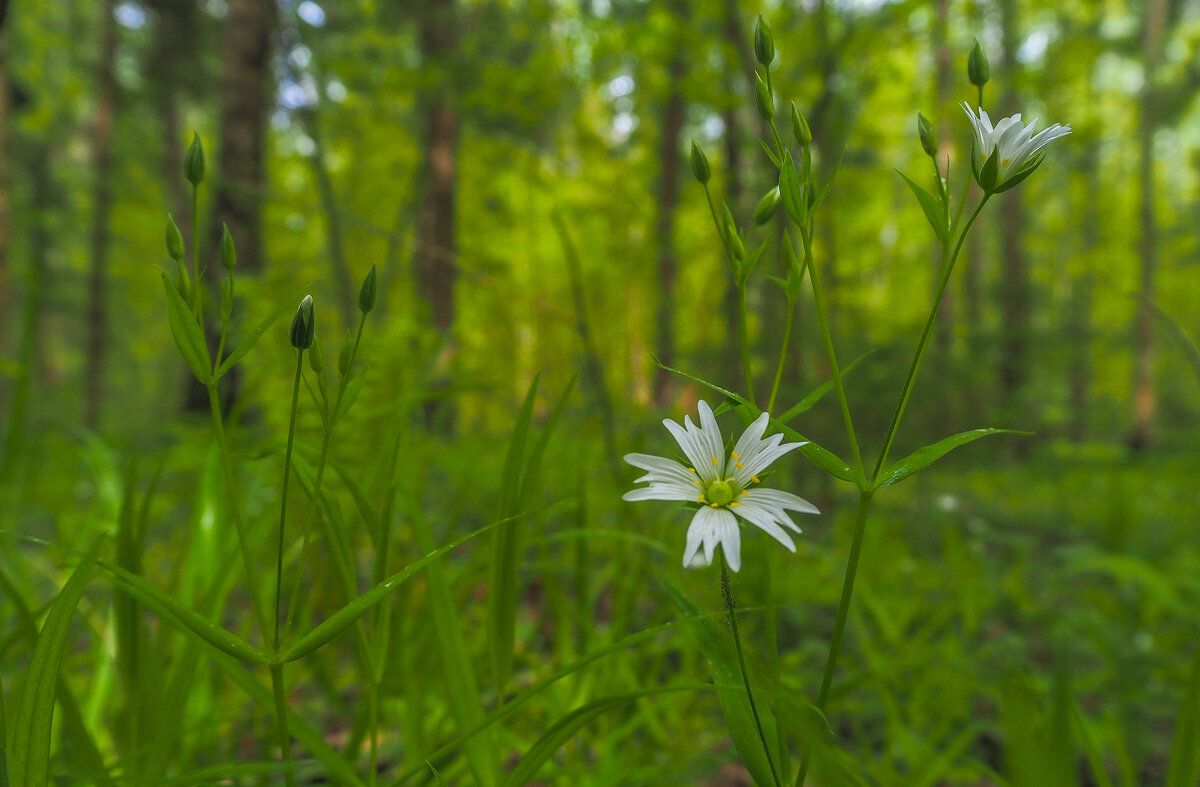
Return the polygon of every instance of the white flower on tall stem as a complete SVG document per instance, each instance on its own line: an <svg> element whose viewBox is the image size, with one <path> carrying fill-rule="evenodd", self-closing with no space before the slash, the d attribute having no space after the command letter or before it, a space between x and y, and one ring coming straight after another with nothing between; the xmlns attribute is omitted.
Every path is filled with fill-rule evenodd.
<svg viewBox="0 0 1200 787"><path fill-rule="evenodd" d="M802 532L786 512L819 513L818 509L806 500L788 492L760 487L759 475L774 461L805 443L783 443L781 433L762 439L770 417L764 411L744 432L727 457L719 428L710 406L702 400L698 404L700 425L696 426L687 415L682 426L668 418L663 421L688 460L688 467L673 459L638 453L626 454L625 462L648 472L634 483L648 482L649 486L633 489L622 496L627 501L650 500L680 501L699 504L687 533L683 564L690 567L711 565L716 547L720 543L727 563L735 572L740 569L740 532L735 514L773 537L791 552L797 551L787 531Z"/></svg>
<svg viewBox="0 0 1200 787"><path fill-rule="evenodd" d="M973 171L979 185L988 193L999 193L1015 186L1031 174L1042 162L1044 155L1038 152L1050 142L1071 133L1070 125L1055 124L1035 135L1036 118L1027 126L1022 123L1020 114L1000 119L993 127L987 112L980 107L977 115L964 101L962 106L972 124L975 138L975 148L972 161Z"/></svg>

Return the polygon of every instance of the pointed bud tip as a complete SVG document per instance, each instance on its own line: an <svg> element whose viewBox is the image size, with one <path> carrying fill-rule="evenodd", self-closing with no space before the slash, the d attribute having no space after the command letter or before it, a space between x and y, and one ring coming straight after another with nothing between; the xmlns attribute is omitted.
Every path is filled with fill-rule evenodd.
<svg viewBox="0 0 1200 787"><path fill-rule="evenodd" d="M775 58L775 47L771 30L761 13L757 19L754 34L754 49L757 61L764 67L769 67Z"/></svg>
<svg viewBox="0 0 1200 787"><path fill-rule="evenodd" d="M976 39L968 57L968 74L970 83L978 87L982 87L990 80L990 64L980 42Z"/></svg>
<svg viewBox="0 0 1200 787"><path fill-rule="evenodd" d="M691 142L690 158L693 174L697 181L703 184L707 184L711 176L711 171L709 163L705 154L695 141Z"/></svg>
<svg viewBox="0 0 1200 787"><path fill-rule="evenodd" d="M377 289L376 265L372 265L370 270L364 279L360 288L359 297L359 308L362 314L365 315L372 311L376 303Z"/></svg>
<svg viewBox="0 0 1200 787"><path fill-rule="evenodd" d="M193 139L188 148L185 155L185 177L194 187L203 181L205 172L205 158L202 143L198 133L194 133Z"/></svg>
<svg viewBox="0 0 1200 787"><path fill-rule="evenodd" d="M293 346L300 350L310 349L315 335L315 320L312 295L306 295L301 302L293 319L290 331L290 340Z"/></svg>

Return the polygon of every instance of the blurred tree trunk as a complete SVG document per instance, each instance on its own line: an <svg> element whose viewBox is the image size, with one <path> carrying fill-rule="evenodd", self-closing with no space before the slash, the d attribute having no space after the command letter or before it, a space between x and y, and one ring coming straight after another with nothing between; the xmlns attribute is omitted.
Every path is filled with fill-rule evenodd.
<svg viewBox="0 0 1200 787"><path fill-rule="evenodd" d="M94 430L100 422L103 399L104 363L106 356L107 315L106 302L106 274L109 239L109 223L112 195L112 140L116 99L116 86L114 68L117 40L114 0L102 0L100 12L100 57L96 67L96 101L92 132L93 158L92 220L90 243L90 266L88 282L88 297L84 330L85 342L84 365L84 425Z"/></svg>
<svg viewBox="0 0 1200 787"><path fill-rule="evenodd" d="M721 380L733 390L739 390L744 386L738 339L738 292L728 267L722 267L724 286L721 309L725 340L721 349L721 362L716 379ZM736 215L741 215L744 201L742 146L743 129L737 112L738 100L729 103L722 111L725 170L725 198ZM735 96L745 95L745 81L740 75L739 62L744 62L746 57L743 51L745 37L741 22L741 9L734 0L727 0L725 22L723 29L727 47L740 55L737 59L727 64L726 73L733 76L728 90ZM720 245L715 226L712 230L713 243ZM720 205L716 204L718 221L721 217ZM722 255L722 266L728 266L728 260Z"/></svg>
<svg viewBox="0 0 1200 787"><path fill-rule="evenodd" d="M11 89L6 64L7 46L6 25L8 0L0 0L0 316L0 332L6 333L7 316L10 312L8 285L9 273L8 255L9 251L9 212L8 195L9 191L8 168L9 151L8 138L10 95ZM8 349L0 344L0 352L4 352Z"/></svg>
<svg viewBox="0 0 1200 787"><path fill-rule="evenodd" d="M1155 273L1157 265L1157 237L1153 157L1154 138L1158 125L1155 78L1160 59L1167 14L1167 0L1148 0L1143 21L1142 37L1145 75L1140 100L1139 128L1140 246L1140 297L1136 321L1136 377L1134 397L1134 423L1129 442L1134 449L1145 449L1151 444L1155 396L1153 377L1153 342L1152 305L1155 294Z"/></svg>
<svg viewBox="0 0 1200 787"><path fill-rule="evenodd" d="M302 125L314 144L309 161L316 179L326 223L326 237L330 268L337 287L338 306L343 325L346 329L353 329L355 322L357 292L344 249L341 220L336 193L327 163L326 151L320 127L320 118L317 109L309 108L298 113Z"/></svg>
<svg viewBox="0 0 1200 787"><path fill-rule="evenodd" d="M681 149L680 143L686 107L682 89L682 82L685 72L685 47L676 45L669 67L669 93L663 108L660 127L659 152L660 168L655 223L655 233L657 253L658 293L655 333L655 350L664 364L675 365L676 340L674 326L676 310L675 292L678 263L673 236L674 221L679 202ZM658 407L665 407L669 400L672 387L671 372L658 368L654 385L654 398ZM673 7L676 22L681 25L687 10Z"/></svg>
<svg viewBox="0 0 1200 787"><path fill-rule="evenodd" d="M948 138L949 128L945 111L951 85L951 55L947 31L950 0L937 0L933 47L936 65L934 91L937 135L939 142ZM942 378L950 364L955 332L955 291L952 283L946 290L939 308L938 323L934 338L935 346L932 360L934 378ZM940 277L942 261L941 245L935 245L932 252L933 261L934 287ZM942 157L939 150L939 169Z"/></svg>
<svg viewBox="0 0 1200 787"><path fill-rule="evenodd" d="M445 373L454 353L455 285L457 274L456 217L459 116L454 96L452 67L457 48L455 0L422 0L417 6L418 35L424 73L436 75L419 94L416 116L423 119L421 196L417 214L417 239L415 255L415 286L418 299L428 305L433 324L443 338L444 349L440 373ZM427 426L437 422L448 431L453 425L454 413L449 404L431 401L424 411Z"/></svg>
<svg viewBox="0 0 1200 787"><path fill-rule="evenodd" d="M999 369L999 391L1005 407L1012 407L1028 381L1028 350L1031 290L1023 241L1024 221L1022 189L1010 190L1000 198L1000 245L1002 266L1000 292L1001 331ZM1016 0L1003 0L1000 5L1001 19L1003 76L1005 88L1000 105L1006 114L1011 112L1017 100L1014 84L1017 69L1016 52L1019 45L1019 36Z"/></svg>
<svg viewBox="0 0 1200 787"><path fill-rule="evenodd" d="M191 245L190 199L185 186L184 171L185 138L180 127L179 95L182 91L183 64L192 47L188 43L188 31L194 29L196 5L189 0L149 0L148 7L154 12L157 19L154 43L148 55L147 74L152 81L150 90L162 127L163 152L162 165L168 206L183 234L186 244Z"/></svg>
<svg viewBox="0 0 1200 787"><path fill-rule="evenodd" d="M1070 291L1066 331L1070 347L1070 359L1068 369L1068 393L1070 406L1069 433L1072 441L1081 442L1087 437L1089 386L1091 373L1092 305L1094 275L1090 262L1099 247L1099 213L1096 200L1088 197L1082 219L1083 259L1089 262L1087 269L1070 278ZM1084 146L1083 170L1085 174L1088 196L1101 193L1102 186L1099 179L1099 145L1094 140Z"/></svg>

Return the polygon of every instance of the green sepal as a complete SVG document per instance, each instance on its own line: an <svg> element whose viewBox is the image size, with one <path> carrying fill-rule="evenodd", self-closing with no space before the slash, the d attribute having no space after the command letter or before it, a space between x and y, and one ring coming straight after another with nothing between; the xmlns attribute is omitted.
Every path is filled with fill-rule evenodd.
<svg viewBox="0 0 1200 787"><path fill-rule="evenodd" d="M778 185L767 192L760 200L756 206L753 215L753 221L756 226L760 226L769 222L776 212L780 199L780 193Z"/></svg>
<svg viewBox="0 0 1200 787"><path fill-rule="evenodd" d="M994 189L993 193L997 194L1002 193L1014 187L1030 176L1041 165L1044 160L1044 155L1038 154L1027 162L1025 166L998 187Z"/></svg>
<svg viewBox="0 0 1200 787"><path fill-rule="evenodd" d="M374 264L364 279L360 288L359 297L359 308L361 313L365 315L372 311L376 303L377 291L377 283L376 266Z"/></svg>
<svg viewBox="0 0 1200 787"><path fill-rule="evenodd" d="M774 118L775 111L773 98L770 91L762 77L756 73L755 76L755 98L758 111L763 120L769 122Z"/></svg>
<svg viewBox="0 0 1200 787"><path fill-rule="evenodd" d="M942 211L942 206L939 200L902 172L895 170L908 185L916 197L929 223L939 240L944 244L947 240L949 231L948 218Z"/></svg>
<svg viewBox="0 0 1200 787"><path fill-rule="evenodd" d="M168 212L165 234L166 247L170 257L176 261L182 261L185 252L184 243L180 229L173 219L172 215Z"/></svg>
<svg viewBox="0 0 1200 787"><path fill-rule="evenodd" d="M998 174L999 160L999 152L998 148L984 161L977 174L977 180L981 188L988 194L994 193Z"/></svg>
<svg viewBox="0 0 1200 787"><path fill-rule="evenodd" d="M193 139L188 148L185 155L185 178L195 187L203 181L205 172L205 158L202 144L198 134L194 132Z"/></svg>
<svg viewBox="0 0 1200 787"><path fill-rule="evenodd" d="M306 350L311 346L315 335L315 320L312 295L306 295L302 300L294 316L289 333L290 342L295 349Z"/></svg>
<svg viewBox="0 0 1200 787"><path fill-rule="evenodd" d="M703 184L707 184L711 177L711 169L706 156L702 149L692 140L690 152L690 161L693 174L697 181Z"/></svg>
<svg viewBox="0 0 1200 787"><path fill-rule="evenodd" d="M203 331L198 324L191 310L184 301L171 278L164 273L162 277L166 295L170 327L177 347L186 363L200 382L207 385L212 381L212 364Z"/></svg>
<svg viewBox="0 0 1200 787"><path fill-rule="evenodd" d="M757 19L754 32L754 49L757 61L765 68L769 68L775 57L776 52L772 33L770 27L760 14Z"/></svg>
<svg viewBox="0 0 1200 787"><path fill-rule="evenodd" d="M880 487L896 484L928 466L955 448L983 437L998 434L1016 434L1029 435L1034 433L1025 431L993 428L981 428L957 434L921 448L894 464L876 480L875 486Z"/></svg>
<svg viewBox="0 0 1200 787"><path fill-rule="evenodd" d="M806 222L807 210L803 187L790 150L785 151L783 164L780 170L779 189L786 212L793 223L797 226L803 228Z"/></svg>

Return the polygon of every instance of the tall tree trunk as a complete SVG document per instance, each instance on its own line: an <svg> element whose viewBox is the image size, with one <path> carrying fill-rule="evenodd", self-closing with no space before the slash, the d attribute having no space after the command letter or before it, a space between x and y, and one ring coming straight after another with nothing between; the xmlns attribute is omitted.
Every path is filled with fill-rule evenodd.
<svg viewBox="0 0 1200 787"><path fill-rule="evenodd" d="M1140 250L1140 298L1136 321L1136 377L1134 397L1134 423L1129 442L1134 449L1147 449L1152 439L1152 426L1155 407L1155 393L1153 379L1153 338L1152 305L1155 294L1155 272L1157 265L1157 237L1153 158L1153 142L1158 123L1156 102L1155 77L1160 58L1167 11L1167 0L1148 0L1143 26L1144 82L1141 93L1139 125Z"/></svg>
<svg viewBox="0 0 1200 787"><path fill-rule="evenodd" d="M1079 442L1086 438L1089 389L1091 373L1092 305L1094 274L1090 268L1070 278L1067 333L1070 344L1070 360L1068 366L1068 394L1070 405L1069 433L1072 440ZM1087 199L1082 222L1083 258L1090 261L1099 246L1099 213L1095 199ZM1088 186L1087 194L1100 194L1098 145L1086 145L1083 164Z"/></svg>
<svg viewBox="0 0 1200 787"><path fill-rule="evenodd" d="M669 94L663 109L660 127L659 154L661 165L659 176L655 229L659 291L656 318L655 348L664 364L673 365L675 361L675 291L678 262L673 236L674 221L679 201L680 185L680 141L686 108L682 88L685 65L684 48L676 45L669 69ZM671 374L660 367L655 378L654 397L657 405L662 408L668 403L671 386Z"/></svg>
<svg viewBox="0 0 1200 787"><path fill-rule="evenodd" d="M1000 216L1000 241L1002 270L1000 292L1001 332L999 367L999 386L1002 399L1005 403L1013 403L1028 381L1029 304L1031 292L1025 248L1023 244L1024 216L1021 189L1014 189L1001 197ZM1006 85L1001 107L1008 113L1016 103L1016 94L1013 86L1017 69L1016 53L1019 43L1016 0L1004 0L1000 5L1001 12L1003 77Z"/></svg>
<svg viewBox="0 0 1200 787"><path fill-rule="evenodd" d="M101 37L100 58L96 68L97 82L96 106L92 132L93 152L93 195L88 299L84 329L85 341L84 424L92 430L98 426L102 412L104 366L107 332L106 285L109 223L112 195L111 181L112 141L116 96L114 65L117 42L117 32L114 14L116 0L105 0L101 5Z"/></svg>
<svg viewBox="0 0 1200 787"><path fill-rule="evenodd" d="M947 31L950 0L937 0L934 28L934 52L936 64L934 89L936 120L939 141L947 139L950 128L945 113L951 85L951 55ZM949 286L945 292L939 308L938 323L934 338L935 348L932 360L935 377L942 377L951 360L955 328L955 296L953 286ZM935 287L941 272L942 257L939 246L935 246L933 253L933 267Z"/></svg>
<svg viewBox="0 0 1200 787"><path fill-rule="evenodd" d="M333 181L327 164L326 151L320 127L319 113L313 108L300 113L301 120L306 132L314 143L313 151L309 159L317 183L326 223L326 243L331 271L337 286L338 305L343 324L348 329L353 329L356 310L356 289L345 253L340 213Z"/></svg>
<svg viewBox="0 0 1200 787"><path fill-rule="evenodd" d="M433 325L442 336L444 349L440 373L446 373L454 353L455 287L457 276L456 214L459 116L453 88L454 80L452 71L457 45L455 0L423 0L418 9L419 40L424 72L438 75L419 95L417 116L425 119L423 134L422 192L417 215L417 240L414 265L416 296L428 306ZM437 424L446 431L453 428L455 413L449 403L433 400L425 407L426 425ZM436 381L435 386L442 386L445 381Z"/></svg>
<svg viewBox="0 0 1200 787"><path fill-rule="evenodd" d="M9 249L9 218L8 203L9 183L8 174L9 146L10 86L7 65L7 39L5 23L7 19L7 0L0 0L0 316L0 330L6 333L5 328L10 308L8 287L9 271L8 255ZM4 352L8 349L0 344L0 352Z"/></svg>
<svg viewBox="0 0 1200 787"><path fill-rule="evenodd" d="M190 203L183 174L185 138L180 125L179 95L182 91L182 69L188 53L193 48L188 45L188 31L195 27L196 4L188 0L151 0L147 4L156 15L156 33L153 46L148 54L147 73L152 77L151 94L161 125L163 152L161 162L168 206L182 232L184 239L190 248L191 241Z"/></svg>

